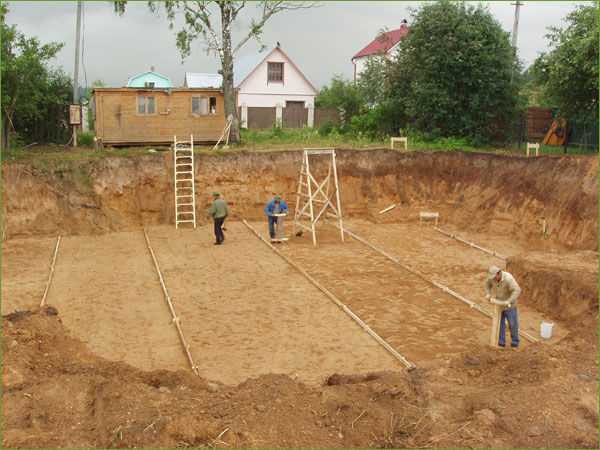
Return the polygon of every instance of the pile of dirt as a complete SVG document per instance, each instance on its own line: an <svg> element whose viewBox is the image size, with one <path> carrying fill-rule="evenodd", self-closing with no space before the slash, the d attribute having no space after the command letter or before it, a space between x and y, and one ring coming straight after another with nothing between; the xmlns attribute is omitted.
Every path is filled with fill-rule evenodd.
<svg viewBox="0 0 600 450"><path fill-rule="evenodd" d="M597 157L551 157L525 158L516 156L455 152L402 152L386 150L338 150L338 165L344 214L351 216L377 218L377 212L393 203L399 205L384 220L415 220L419 210L432 208L442 214L442 220L452 223L461 230L508 233L526 239L542 239L542 220L546 221L547 231L551 240L576 249L596 250L598 237ZM41 167L20 163L4 163L2 168L5 185L3 205L7 237L50 234L82 234L133 229L146 225L173 223L172 157L167 153L125 158L114 157L84 161L72 161L66 166ZM291 201L295 198L301 155L299 151L265 153L233 153L225 155L196 155L196 177L197 207L206 208L213 190L221 191L230 204L233 218L261 219L263 205L274 192Z"/></svg>
<svg viewBox="0 0 600 450"><path fill-rule="evenodd" d="M4 447L263 447L379 447L597 447L598 394L596 357L577 343L567 341L554 347L534 346L527 352L500 352L484 349L410 372L378 373L361 376L333 374L323 386L310 387L283 375L267 375L232 386L201 379L186 371L172 372L164 371L144 372L122 363L113 363L90 354L83 344L67 336L57 311L51 307L36 311L17 312L4 317L3 354Z"/></svg>

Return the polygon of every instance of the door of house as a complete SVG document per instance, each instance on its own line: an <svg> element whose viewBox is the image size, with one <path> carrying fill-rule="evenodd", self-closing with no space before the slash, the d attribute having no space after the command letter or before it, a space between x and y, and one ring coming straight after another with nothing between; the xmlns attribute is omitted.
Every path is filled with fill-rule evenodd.
<svg viewBox="0 0 600 450"><path fill-rule="evenodd" d="M285 109L284 107L283 112L283 128L302 128L307 125L308 114L308 110L304 106L304 101L286 101Z"/></svg>

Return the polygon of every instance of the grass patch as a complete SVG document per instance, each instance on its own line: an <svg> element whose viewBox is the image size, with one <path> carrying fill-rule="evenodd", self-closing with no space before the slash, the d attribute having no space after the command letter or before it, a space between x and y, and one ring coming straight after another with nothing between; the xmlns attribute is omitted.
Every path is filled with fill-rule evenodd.
<svg viewBox="0 0 600 450"><path fill-rule="evenodd" d="M230 145L226 150L221 144L217 150L213 150L213 145L195 145L195 152L199 154L216 155L251 152L271 152L302 149L308 147L327 147L346 148L358 150L368 150L382 148L390 148L390 138L371 138L360 134L350 133L341 133L335 128L323 135L316 129L307 128L299 129L281 129L276 128L265 130L241 130L242 143ZM161 153L168 150L168 146L127 147L119 148L106 147L101 151L83 147L76 148L52 145L15 148L2 152L2 159L6 162L25 162L40 170L47 171L61 171L70 162L94 161L109 157L133 158L153 154L151 150ZM481 152L526 155L526 146L524 142L519 149L517 145L505 146L474 146L469 144L467 140L454 138L442 138L431 141L416 136L408 137L409 150L426 151L448 151ZM541 145L540 155L564 155L564 148ZM586 155L597 154L596 150L573 146L568 148L568 155Z"/></svg>

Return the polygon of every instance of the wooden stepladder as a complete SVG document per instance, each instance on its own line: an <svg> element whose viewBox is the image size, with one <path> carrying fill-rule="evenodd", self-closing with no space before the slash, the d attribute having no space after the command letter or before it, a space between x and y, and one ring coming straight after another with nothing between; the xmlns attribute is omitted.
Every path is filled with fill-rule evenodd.
<svg viewBox="0 0 600 450"><path fill-rule="evenodd" d="M312 149L308 148L303 150L303 156L299 179L294 220L294 235L297 227L309 231L312 235L313 245L317 246L316 231L316 223L325 216L331 217L338 221L341 240L344 241L344 234L339 186L336 164L336 156L334 148L326 148ZM326 177L321 181L317 181L311 170L310 163L311 157L318 157L324 156L329 158ZM308 224L302 222L308 220Z"/></svg>
<svg viewBox="0 0 600 450"><path fill-rule="evenodd" d="M186 223L192 223L194 228L196 228L195 197L194 168L194 154L193 135L190 135L190 141L177 141L177 137L174 136L173 150L174 166L174 184L175 206L175 223L177 229L179 224Z"/></svg>

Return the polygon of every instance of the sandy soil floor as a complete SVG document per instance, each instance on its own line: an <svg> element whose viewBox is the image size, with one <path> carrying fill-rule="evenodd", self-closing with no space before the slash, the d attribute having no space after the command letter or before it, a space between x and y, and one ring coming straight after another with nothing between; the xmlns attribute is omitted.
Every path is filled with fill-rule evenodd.
<svg viewBox="0 0 600 450"><path fill-rule="evenodd" d="M6 314L16 310L27 309L39 305L42 299L48 277L54 250L56 243L56 238L27 238L3 241L2 252L2 315Z"/></svg>
<svg viewBox="0 0 600 450"><path fill-rule="evenodd" d="M248 378L270 373L283 373L310 383L319 383L331 373L360 373L403 368L316 288L239 223L229 223L225 246L213 246L210 226L192 230L176 230L170 226L150 227L148 233L201 376L234 385ZM95 353L110 360L127 362L143 370L188 368L141 231L94 236L70 236L63 239L47 303L58 308L66 328ZM307 234L279 246L401 353L419 366L433 365L441 359L487 345L490 320L409 273L352 238L341 244L336 229L326 226L319 230L319 245L315 250ZM412 224L376 224L356 220L347 222L348 228L403 260L402 261L473 300L483 303L483 282L487 266L503 262L439 234L429 227ZM55 239L17 239L4 243L3 312L37 306L44 289ZM522 307L521 327L537 337L542 316L538 312ZM525 249L502 237L494 240L494 250L510 255ZM558 324L553 341L565 335L566 329ZM266 236L266 225L257 221L251 225Z"/></svg>

